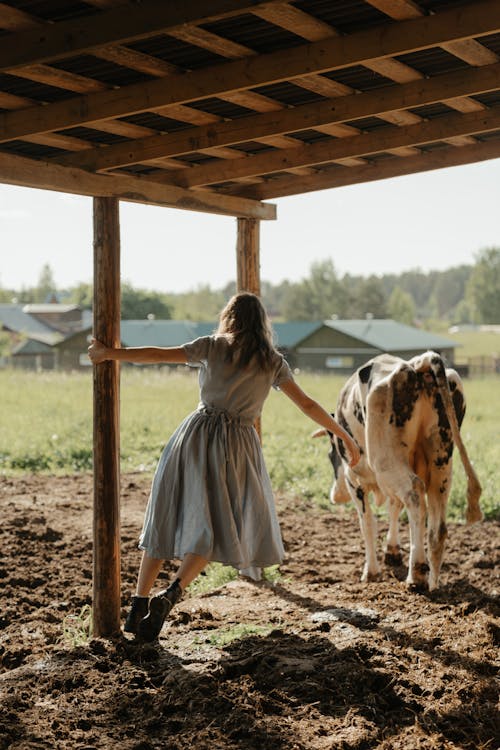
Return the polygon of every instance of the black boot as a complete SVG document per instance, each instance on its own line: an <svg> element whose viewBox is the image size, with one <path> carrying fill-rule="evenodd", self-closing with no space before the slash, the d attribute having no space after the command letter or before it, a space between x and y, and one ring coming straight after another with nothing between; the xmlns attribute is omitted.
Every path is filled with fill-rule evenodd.
<svg viewBox="0 0 500 750"><path fill-rule="evenodd" d="M137 634L139 623L148 613L148 609L149 597L133 596L130 610L126 618L123 630L129 633Z"/></svg>
<svg viewBox="0 0 500 750"><path fill-rule="evenodd" d="M180 599L183 593L180 585L180 581L177 577L167 589L160 592L156 596L152 597L149 603L149 612L146 617L140 621L137 632L138 637L145 641L150 642L157 638L161 630L166 617L170 612L172 608Z"/></svg>

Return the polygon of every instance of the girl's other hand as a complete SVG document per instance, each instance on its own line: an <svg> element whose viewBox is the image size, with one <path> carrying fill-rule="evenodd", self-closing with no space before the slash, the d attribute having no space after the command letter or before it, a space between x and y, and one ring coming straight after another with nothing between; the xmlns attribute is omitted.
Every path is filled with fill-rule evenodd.
<svg viewBox="0 0 500 750"><path fill-rule="evenodd" d="M88 348L88 355L93 364L98 364L108 359L108 349L103 343L99 341L92 337L91 342Z"/></svg>
<svg viewBox="0 0 500 750"><path fill-rule="evenodd" d="M350 440L346 447L348 451L349 457L349 467L353 467L359 462L360 458L360 452L359 448L357 444L354 440Z"/></svg>

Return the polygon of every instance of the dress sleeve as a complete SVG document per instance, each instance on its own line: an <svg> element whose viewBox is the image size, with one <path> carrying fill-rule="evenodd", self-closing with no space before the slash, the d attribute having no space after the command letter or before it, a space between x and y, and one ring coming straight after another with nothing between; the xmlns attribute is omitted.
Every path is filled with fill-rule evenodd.
<svg viewBox="0 0 500 750"><path fill-rule="evenodd" d="M293 376L289 365L282 355L275 371L274 379L272 385L273 388L278 389L282 383L288 380L293 380Z"/></svg>
<svg viewBox="0 0 500 750"><path fill-rule="evenodd" d="M213 339L209 336L200 337L183 345L186 356L187 364L194 367L199 366L202 364L206 364L211 341Z"/></svg>

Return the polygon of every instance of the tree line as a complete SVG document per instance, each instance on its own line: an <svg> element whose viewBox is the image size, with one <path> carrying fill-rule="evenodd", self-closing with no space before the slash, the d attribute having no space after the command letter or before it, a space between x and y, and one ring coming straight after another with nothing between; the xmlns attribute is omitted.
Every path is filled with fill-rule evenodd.
<svg viewBox="0 0 500 750"><path fill-rule="evenodd" d="M363 318L370 315L376 318L389 318L411 325L421 325L435 330L453 324L480 323L500 324L500 247L490 247L477 252L474 265L461 265L442 271L424 272L418 268L401 273L364 276L338 273L332 260L317 261L311 264L308 276L297 282L284 281L278 284L263 281L261 287L262 298L272 318L278 321L303 320L322 320L334 317L345 319ZM231 283L220 289L213 289L206 284L189 291L180 293L167 293L135 288L129 281L122 284L122 319L143 319L148 318L205 321L215 320L218 312L235 290L235 284ZM86 282L67 289L57 289L52 269L46 264L41 271L38 283L35 287L18 290L0 288L0 302L41 303L53 300L63 303L72 303L90 309L92 304L92 286Z"/></svg>

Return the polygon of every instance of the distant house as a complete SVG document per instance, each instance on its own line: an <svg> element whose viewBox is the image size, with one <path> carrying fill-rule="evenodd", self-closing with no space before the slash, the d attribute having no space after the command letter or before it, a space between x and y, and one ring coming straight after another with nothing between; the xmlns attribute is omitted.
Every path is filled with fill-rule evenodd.
<svg viewBox="0 0 500 750"><path fill-rule="evenodd" d="M10 362L12 366L27 369L43 370L58 369L76 369L83 364L81 356L87 347L87 336L90 331L90 312L83 310L77 305L66 305L57 303L37 304L13 304L0 304L0 329L10 334L12 348ZM75 350L79 347L78 354ZM81 341L77 341L80 335Z"/></svg>
<svg viewBox="0 0 500 750"><path fill-rule="evenodd" d="M297 321L273 324L275 343L293 368L315 371L327 371L348 374L377 354L388 352L406 359L429 349L440 352L449 363L453 363L456 341L390 320L364 319L358 320ZM75 306L48 305L38 306L0 305L0 323L17 337L11 360L14 366L32 369L52 369L75 370L90 367L87 352L88 341L91 331L91 322L88 311L75 310ZM121 324L121 341L123 346L177 346L201 336L210 335L217 327L216 322L202 322L148 319L144 320L124 320ZM45 311L46 307L67 308L53 311Z"/></svg>
<svg viewBox="0 0 500 750"><path fill-rule="evenodd" d="M13 367L32 370L50 370L55 369L55 351L54 347L59 341L63 339L62 335L55 332L43 334L32 334L23 339L12 349L11 356L11 363Z"/></svg>
<svg viewBox="0 0 500 750"><path fill-rule="evenodd" d="M433 350L443 355L450 365L454 360L454 353L457 343L451 339L387 319L361 319L359 320L328 320L317 324L315 328L295 344L293 351L293 366L303 369L335 371L341 373L350 373L373 357L384 352L407 359L427 350Z"/></svg>
<svg viewBox="0 0 500 750"><path fill-rule="evenodd" d="M387 352L406 359L428 350L433 350L442 354L449 363L453 362L456 342L451 339L389 320L364 319L356 320L299 321L273 324L276 345L293 368L321 371L333 371L345 374L352 372L371 358L381 353ZM150 320L144 321L123 321L121 328L122 343L126 346L176 346L198 337L210 334L216 327L216 323L197 323L189 321Z"/></svg>

